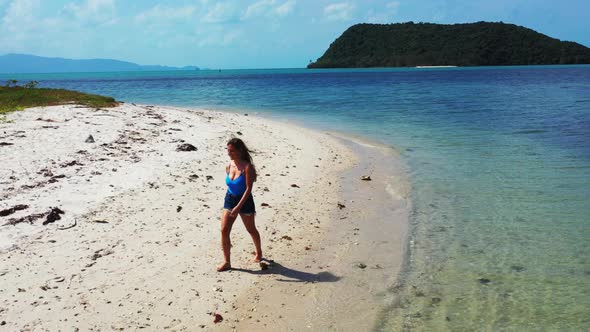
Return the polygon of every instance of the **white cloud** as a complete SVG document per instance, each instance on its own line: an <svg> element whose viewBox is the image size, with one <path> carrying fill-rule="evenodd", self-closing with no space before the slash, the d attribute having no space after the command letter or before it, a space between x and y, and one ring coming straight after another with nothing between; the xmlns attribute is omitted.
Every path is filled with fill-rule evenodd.
<svg viewBox="0 0 590 332"><path fill-rule="evenodd" d="M274 17L283 17L291 13L296 3L296 0L288 0L283 3L277 4L277 0L261 0L248 6L245 12L242 16L242 19L247 19L259 16Z"/></svg>
<svg viewBox="0 0 590 332"><path fill-rule="evenodd" d="M236 31L230 31L226 33L223 37L223 45L228 45L232 43L242 35L242 32L238 30L234 30Z"/></svg>
<svg viewBox="0 0 590 332"><path fill-rule="evenodd" d="M372 9L367 13L366 21L370 23L389 23L393 20L393 16L397 15L400 4L400 1L392 1L394 2L387 3L384 10L376 11Z"/></svg>
<svg viewBox="0 0 590 332"><path fill-rule="evenodd" d="M69 3L64 6L64 10L70 13L79 20L87 22L102 23L111 24L116 22L115 11L115 4L114 0L86 0L83 4L79 5L75 3Z"/></svg>
<svg viewBox="0 0 590 332"><path fill-rule="evenodd" d="M398 7L399 7L400 3L399 1L395 1L388 3L386 6L387 8L392 10L397 11Z"/></svg>
<svg viewBox="0 0 590 332"><path fill-rule="evenodd" d="M274 6L275 0L262 0L257 2L256 2L248 6L243 16L245 19L256 16L264 15L273 4Z"/></svg>
<svg viewBox="0 0 590 332"><path fill-rule="evenodd" d="M162 6L158 4L153 7L145 11L138 14L135 18L137 22L155 21L156 22L167 21L190 18L196 10L196 6L187 6L175 8Z"/></svg>
<svg viewBox="0 0 590 332"><path fill-rule="evenodd" d="M232 44L244 34L241 30L232 30L230 31L222 31L210 32L198 43L199 47L212 46L228 46Z"/></svg>
<svg viewBox="0 0 590 332"><path fill-rule="evenodd" d="M31 36L37 36L44 31L43 26L43 20L38 19L37 15L39 11L40 4L40 0L13 0L8 6L2 19L0 27L0 48L16 50L26 48L27 44L26 40Z"/></svg>
<svg viewBox="0 0 590 332"><path fill-rule="evenodd" d="M16 0L12 1L8 7L2 20L3 25L10 28L19 28L19 25L27 24L33 21L33 13L35 12L35 8L39 8L40 0Z"/></svg>
<svg viewBox="0 0 590 332"><path fill-rule="evenodd" d="M296 1L294 0L289 0L284 3L276 8L275 7L275 12L276 12L278 16L285 16L292 12L293 9L296 3Z"/></svg>
<svg viewBox="0 0 590 332"><path fill-rule="evenodd" d="M328 5L324 9L324 14L325 18L331 21L343 21L350 20L355 7L354 5L347 2L341 3L336 3Z"/></svg>
<svg viewBox="0 0 590 332"><path fill-rule="evenodd" d="M234 21L238 20L237 9L232 3L226 2L224 3L216 3L214 7L202 18L203 22L210 23L225 23Z"/></svg>
<svg viewBox="0 0 590 332"><path fill-rule="evenodd" d="M37 0L14 0L9 3L0 21L0 44L3 50L8 52L37 54L45 50L53 45L64 43L64 32L77 31L74 29L65 29L67 21L56 16L46 17L41 16L42 10L41 1Z"/></svg>

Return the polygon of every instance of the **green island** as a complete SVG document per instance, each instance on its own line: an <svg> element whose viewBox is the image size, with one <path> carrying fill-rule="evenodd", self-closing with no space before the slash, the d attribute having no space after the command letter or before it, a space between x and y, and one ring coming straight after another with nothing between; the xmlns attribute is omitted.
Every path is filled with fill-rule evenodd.
<svg viewBox="0 0 590 332"><path fill-rule="evenodd" d="M344 68L389 67L441 66L478 66L523 65L578 64L590 64L590 48L577 43L555 39L521 26L503 23L482 22L452 25L408 22L395 24L358 24L350 27L330 45L327 51L315 62L310 62L307 68Z"/></svg>
<svg viewBox="0 0 590 332"><path fill-rule="evenodd" d="M0 87L0 115L14 111L32 107L43 106L49 106L67 104L75 104L98 108L101 107L113 107L119 104L114 98L62 89L37 88L37 82L33 81L21 86L17 85L17 81L11 80L5 85Z"/></svg>

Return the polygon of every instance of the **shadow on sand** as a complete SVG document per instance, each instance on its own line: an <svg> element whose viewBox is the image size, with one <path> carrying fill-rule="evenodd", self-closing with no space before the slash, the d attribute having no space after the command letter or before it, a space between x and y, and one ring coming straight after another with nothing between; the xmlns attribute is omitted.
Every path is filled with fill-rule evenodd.
<svg viewBox="0 0 590 332"><path fill-rule="evenodd" d="M327 271L316 273L311 273L295 270L282 265L275 261L270 260L270 261L263 260L264 263L268 264L268 269L264 270L254 270L238 268L232 268L232 271L243 272L260 275L276 275L281 276L276 280L286 282L335 282L341 279L341 277L336 276Z"/></svg>

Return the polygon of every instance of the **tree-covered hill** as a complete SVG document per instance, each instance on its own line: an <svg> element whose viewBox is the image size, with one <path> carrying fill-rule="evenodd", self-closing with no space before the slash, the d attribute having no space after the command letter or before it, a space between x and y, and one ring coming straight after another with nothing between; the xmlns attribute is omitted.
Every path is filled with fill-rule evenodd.
<svg viewBox="0 0 590 332"><path fill-rule="evenodd" d="M549 37L527 28L511 24L483 22L450 25L410 22L394 24L359 24L352 26L333 42L323 56L313 63L308 64L308 68L390 67L437 66L444 65L467 66L507 65L576 64L590 64L590 48L573 42L563 41Z"/></svg>

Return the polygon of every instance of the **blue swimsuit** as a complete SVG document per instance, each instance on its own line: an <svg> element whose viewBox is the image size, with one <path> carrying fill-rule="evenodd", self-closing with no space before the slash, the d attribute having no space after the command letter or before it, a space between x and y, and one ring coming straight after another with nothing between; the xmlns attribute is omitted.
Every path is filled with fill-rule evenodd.
<svg viewBox="0 0 590 332"><path fill-rule="evenodd" d="M230 179L229 172L227 173L225 181L228 187L225 197L224 202L224 209L231 210L237 206L242 197L246 190L246 178L243 171L239 176L233 180ZM256 213L255 208L255 204L251 193L243 204L239 212L241 214L251 215Z"/></svg>
<svg viewBox="0 0 590 332"><path fill-rule="evenodd" d="M232 180L230 178L229 173L227 174L226 179L226 183L228 187L228 191L232 194L238 196L242 196L243 194L246 190L246 183L244 173L243 175L243 171L236 179Z"/></svg>

